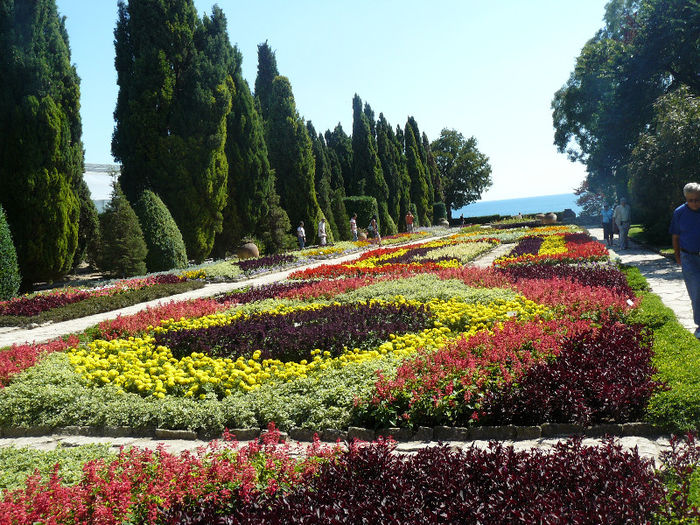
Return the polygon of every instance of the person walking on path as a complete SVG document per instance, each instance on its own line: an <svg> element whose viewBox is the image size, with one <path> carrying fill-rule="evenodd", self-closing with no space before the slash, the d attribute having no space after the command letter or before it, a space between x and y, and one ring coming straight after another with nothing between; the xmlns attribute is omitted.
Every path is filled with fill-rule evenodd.
<svg viewBox="0 0 700 525"><path fill-rule="evenodd" d="M677 264L681 265L682 274L691 302L694 321L698 327L693 334L700 340L700 183L689 183L684 186L683 191L686 202L675 209L673 214L669 232L672 237L672 243Z"/></svg>
<svg viewBox="0 0 700 525"><path fill-rule="evenodd" d="M357 213L354 213L351 219L350 220L350 227L353 238L353 242L358 240L357 217Z"/></svg>
<svg viewBox="0 0 700 525"><path fill-rule="evenodd" d="M602 222L603 232L604 238L608 247L612 246L613 242L613 211L608 204L604 204L601 214L602 218Z"/></svg>
<svg viewBox="0 0 700 525"><path fill-rule="evenodd" d="M405 218L406 226L408 234L409 233L413 233L414 216L412 214L410 210L409 210Z"/></svg>
<svg viewBox="0 0 700 525"><path fill-rule="evenodd" d="M300 250L304 250L305 240L305 235L304 222L300 221L299 227L297 229L297 235L300 248Z"/></svg>
<svg viewBox="0 0 700 525"><path fill-rule="evenodd" d="M619 249L624 250L628 249L628 237L631 221L631 209L625 197L621 197L619 204L614 210L613 219L619 230Z"/></svg>
<svg viewBox="0 0 700 525"><path fill-rule="evenodd" d="M375 238L379 246L381 246L381 238L376 217L377 216L373 216L370 222L370 224L368 228L372 237Z"/></svg>
<svg viewBox="0 0 700 525"><path fill-rule="evenodd" d="M318 231L319 243L321 246L325 246L327 237L326 231L326 227L325 218L321 217L318 227Z"/></svg>

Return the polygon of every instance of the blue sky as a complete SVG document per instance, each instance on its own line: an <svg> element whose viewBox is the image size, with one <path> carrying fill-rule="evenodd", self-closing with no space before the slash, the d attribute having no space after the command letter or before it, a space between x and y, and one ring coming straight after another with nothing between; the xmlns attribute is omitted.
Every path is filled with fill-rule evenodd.
<svg viewBox="0 0 700 525"><path fill-rule="evenodd" d="M243 53L243 73L251 88L255 82L258 44L267 40L275 52L280 73L290 79L300 114L322 132L340 123L349 135L352 129L352 97L356 93L392 124L404 126L408 116L414 116L421 130L433 141L444 127L456 129L466 136L476 136L479 149L491 159L493 185L481 198L489 200L569 193L585 178L584 166L572 163L554 148L550 103L554 93L567 81L582 46L601 28L606 0L498 0L400 1L396 0L312 1L266 0L246 1L222 0L217 3L226 14L230 39ZM117 0L56 0L60 15L66 16L72 54L81 82L83 137L87 163L112 163L110 145L117 91L114 63L113 32L117 15ZM213 2L194 0L200 15L211 12Z"/></svg>

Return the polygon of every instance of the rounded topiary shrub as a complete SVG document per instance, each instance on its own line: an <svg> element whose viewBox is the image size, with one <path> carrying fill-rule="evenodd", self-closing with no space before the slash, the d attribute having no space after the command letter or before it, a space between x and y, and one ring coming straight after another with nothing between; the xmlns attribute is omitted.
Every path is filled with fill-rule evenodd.
<svg viewBox="0 0 700 525"><path fill-rule="evenodd" d="M0 300L6 300L16 295L19 289L21 281L16 251L12 239L10 230L2 206L0 206Z"/></svg>
<svg viewBox="0 0 700 525"><path fill-rule="evenodd" d="M147 248L139 221L133 209L124 195L119 185L115 183L111 199L105 211L100 216L101 243L99 258L99 266L101 270L119 277L126 277L146 274L146 268L145 260L147 253Z"/></svg>
<svg viewBox="0 0 700 525"><path fill-rule="evenodd" d="M134 210L139 220L148 251L145 262L148 271L153 272L169 270L175 268L182 268L187 266L186 248L180 231L165 204L152 190L144 190L140 195L134 206Z"/></svg>

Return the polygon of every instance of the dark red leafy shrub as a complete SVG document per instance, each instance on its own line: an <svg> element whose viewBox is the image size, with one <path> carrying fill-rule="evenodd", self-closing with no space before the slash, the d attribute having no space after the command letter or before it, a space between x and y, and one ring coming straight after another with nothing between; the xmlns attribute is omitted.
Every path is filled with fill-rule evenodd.
<svg viewBox="0 0 700 525"><path fill-rule="evenodd" d="M296 361L309 358L312 350L328 351L334 356L342 355L344 348L369 348L387 340L390 333L404 333L410 331L420 331L433 323L426 308L407 305L380 305L367 302L342 305L334 305L312 310L300 310L284 315L264 313L236 320L228 325L205 328L172 331L156 334L157 344L169 347L177 359L189 355L193 352L201 352L214 356L235 358L239 356L250 357L255 350L261 350L261 359L279 359L283 361Z"/></svg>
<svg viewBox="0 0 700 525"><path fill-rule="evenodd" d="M543 237L534 236L532 237L525 237L509 252L508 257L518 257L527 254L537 254L543 242Z"/></svg>
<svg viewBox="0 0 700 525"><path fill-rule="evenodd" d="M425 448L411 456L392 453L392 447L383 443L365 446L353 446L336 460L322 464L316 475L289 491L272 496L262 495L222 516L215 505L197 509L194 513L181 513L173 523L267 524L298 523L308 524L345 523L439 524L476 523L613 524L649 522L663 499L664 487L655 476L652 462L609 441L600 447L584 447L578 439L556 445L551 453L538 450L517 452L498 443L491 443L487 451L472 447L465 450L454 450L444 446Z"/></svg>
<svg viewBox="0 0 700 525"><path fill-rule="evenodd" d="M507 276L511 282L517 282L521 279L542 279L565 278L587 286L607 288L626 298L633 298L634 294L627 282L625 275L616 268L594 264L575 265L557 263L553 264L530 264L510 265L503 267L497 267L497 271Z"/></svg>
<svg viewBox="0 0 700 525"><path fill-rule="evenodd" d="M652 352L650 335L646 329L638 325L630 326L617 322L606 322L599 329L580 334L564 341L561 351L556 359L551 362L535 365L517 382L507 383L498 389L488 392L483 403L480 421L485 424L501 424L508 423L532 425L548 422L591 424L614 421L618 423L639 420L652 393L663 386L651 378L655 372L651 362Z"/></svg>
<svg viewBox="0 0 700 525"><path fill-rule="evenodd" d="M296 257L290 255L278 254L270 255L252 259L243 260L237 263L244 273L250 273L255 271L284 265L296 261Z"/></svg>
<svg viewBox="0 0 700 525"><path fill-rule="evenodd" d="M256 287L252 287L243 291L236 291L218 296L216 300L221 303L226 303L230 302L234 303L243 304L266 299L279 297L282 293L309 285L309 283L304 281L292 281L290 282L278 282Z"/></svg>

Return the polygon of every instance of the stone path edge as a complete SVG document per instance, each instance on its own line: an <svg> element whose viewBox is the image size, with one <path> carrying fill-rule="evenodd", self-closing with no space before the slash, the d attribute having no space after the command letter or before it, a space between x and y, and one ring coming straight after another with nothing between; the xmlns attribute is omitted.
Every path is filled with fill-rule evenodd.
<svg viewBox="0 0 700 525"><path fill-rule="evenodd" d="M615 437L630 437L634 436L657 437L669 435L663 429L644 422L617 423L587 426L562 423L545 423L540 425L526 426L507 425L474 427L422 426L414 430L406 428L388 428L376 430L350 426L347 431L335 429L316 430L304 428L293 428L286 432L280 432L281 440L292 439L299 442L313 442L316 434L322 442L348 441L354 439L373 441L381 437L391 437L398 442L423 441L448 441L465 442L477 440L502 440L517 441L578 435L592 438L608 436ZM222 433L214 432L155 428L71 426L61 427L37 426L33 427L0 427L0 437L7 438L58 436L81 436L112 438L132 437L137 438L154 438L158 440L199 440L206 441L222 438ZM257 428L229 429L228 433L240 441L256 440L268 431Z"/></svg>

